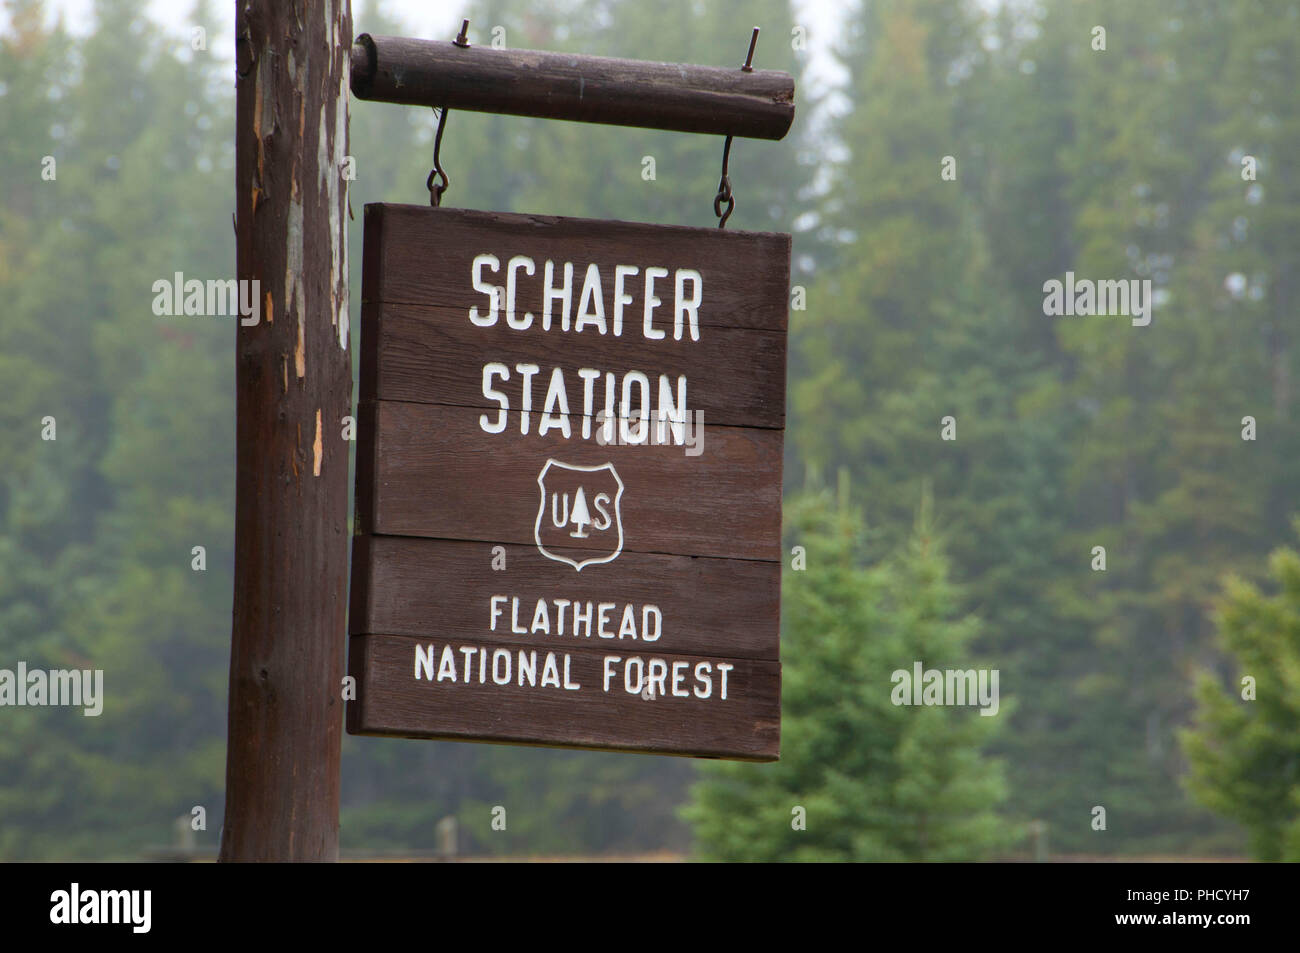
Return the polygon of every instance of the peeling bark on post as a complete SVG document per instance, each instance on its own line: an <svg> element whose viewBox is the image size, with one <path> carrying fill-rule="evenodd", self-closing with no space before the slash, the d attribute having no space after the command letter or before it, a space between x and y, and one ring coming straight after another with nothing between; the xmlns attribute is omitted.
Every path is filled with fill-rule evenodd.
<svg viewBox="0 0 1300 953"><path fill-rule="evenodd" d="M237 469L236 532L225 817L220 856L223 861L328 861L337 859L343 661L346 641L348 445L341 437L342 418L351 412L344 158L348 150L347 132L351 14L349 0L290 4L267 0L239 0L237 7L237 265L239 279L256 283L259 309L237 328Z"/></svg>

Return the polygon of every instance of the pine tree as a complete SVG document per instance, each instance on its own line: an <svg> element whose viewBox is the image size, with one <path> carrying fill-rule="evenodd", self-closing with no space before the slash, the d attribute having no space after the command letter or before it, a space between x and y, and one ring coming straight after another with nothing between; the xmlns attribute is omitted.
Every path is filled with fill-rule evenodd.
<svg viewBox="0 0 1300 953"><path fill-rule="evenodd" d="M705 766L684 814L694 826L697 853L704 859L729 861L964 860L983 858L1010 839L994 811L1005 795L999 766L979 753L998 720L946 707L902 707L892 703L891 673L921 660L927 668L971 667L968 654L975 624L971 618L957 618L957 596L947 577L947 564L923 514L908 547L886 566L861 567L864 544L861 515L843 500L835 507L826 493L808 493L787 505L789 542L806 547L806 571L785 571L782 594L783 729L781 760L770 765L721 763Z"/></svg>
<svg viewBox="0 0 1300 953"><path fill-rule="evenodd" d="M1235 576L1228 578L1216 616L1220 646L1235 661L1237 681L1225 690L1218 678L1203 672L1197 684L1199 708L1195 727L1182 733L1182 743L1191 764L1187 784L1194 797L1207 807L1240 823L1247 833L1252 855L1262 861L1300 861L1300 552L1283 548L1274 552L1268 565L1277 593L1268 596L1255 585Z"/></svg>

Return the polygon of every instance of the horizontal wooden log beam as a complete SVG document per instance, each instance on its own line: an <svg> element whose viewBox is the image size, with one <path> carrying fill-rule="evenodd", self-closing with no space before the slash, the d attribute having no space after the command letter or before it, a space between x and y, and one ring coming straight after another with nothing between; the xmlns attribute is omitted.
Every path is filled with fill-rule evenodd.
<svg viewBox="0 0 1300 953"><path fill-rule="evenodd" d="M486 47L458 47L455 43L361 34L351 50L351 88L354 95L364 100L678 131L778 140L787 134L794 118L794 78L781 71L685 65L526 50L503 50Z"/></svg>

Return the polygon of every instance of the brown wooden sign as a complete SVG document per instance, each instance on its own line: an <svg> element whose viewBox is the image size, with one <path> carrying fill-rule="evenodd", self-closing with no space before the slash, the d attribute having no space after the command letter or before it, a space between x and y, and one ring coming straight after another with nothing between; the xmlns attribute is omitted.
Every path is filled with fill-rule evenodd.
<svg viewBox="0 0 1300 953"><path fill-rule="evenodd" d="M350 616L350 672L358 681L346 722L351 733L585 747L771 761L778 756L780 715L779 612L781 499L790 239L782 235L391 205L366 206L355 529Z"/></svg>

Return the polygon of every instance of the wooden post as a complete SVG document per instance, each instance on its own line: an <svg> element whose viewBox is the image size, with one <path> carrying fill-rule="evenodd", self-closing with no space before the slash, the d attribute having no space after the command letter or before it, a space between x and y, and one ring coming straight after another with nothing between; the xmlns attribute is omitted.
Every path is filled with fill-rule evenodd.
<svg viewBox="0 0 1300 953"><path fill-rule="evenodd" d="M350 0L291 5L273 0L242 0L237 6L236 230L238 278L255 283L257 307L237 328L237 430L236 531L226 799L220 858L224 861L331 861L337 859L347 566L348 443L342 438L343 417L352 413L348 318L347 199L342 167L346 156L351 22Z"/></svg>

